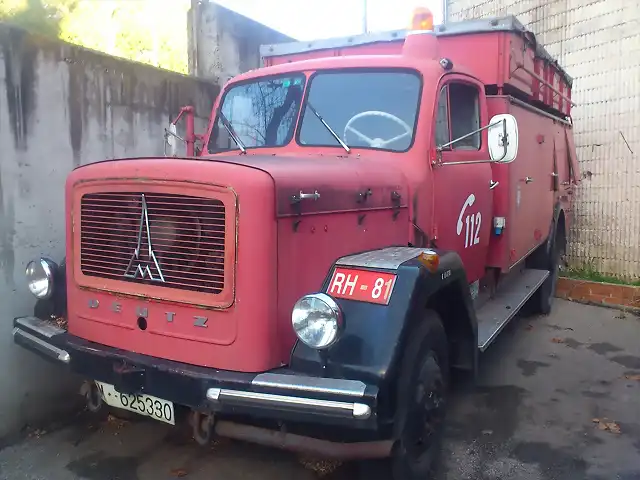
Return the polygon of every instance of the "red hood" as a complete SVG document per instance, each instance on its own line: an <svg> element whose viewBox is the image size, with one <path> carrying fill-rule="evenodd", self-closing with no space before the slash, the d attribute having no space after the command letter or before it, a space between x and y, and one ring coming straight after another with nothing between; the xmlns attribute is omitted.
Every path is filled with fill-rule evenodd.
<svg viewBox="0 0 640 480"><path fill-rule="evenodd" d="M209 157L208 161L238 164L263 171L271 176L275 184L276 192L276 213L278 217L346 211L375 209L407 206L409 193L406 180L402 172L391 164L379 161L354 157L302 157L254 155ZM299 202L294 198L299 196L301 191L304 194L318 193L320 197L315 200L310 199Z"/></svg>

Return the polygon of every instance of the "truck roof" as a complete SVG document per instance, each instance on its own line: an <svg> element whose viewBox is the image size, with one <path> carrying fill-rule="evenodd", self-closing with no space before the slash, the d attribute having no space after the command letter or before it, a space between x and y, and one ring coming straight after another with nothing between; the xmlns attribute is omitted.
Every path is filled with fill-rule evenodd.
<svg viewBox="0 0 640 480"><path fill-rule="evenodd" d="M434 34L439 37L494 32L511 32L523 34L535 45L535 52L537 56L555 65L558 70L562 73L566 81L571 85L572 79L568 74L537 40L534 33L529 30L513 15L499 17L493 17L445 23L434 27ZM260 53L263 58L268 57L298 54L321 50L328 50L360 45L364 45L404 40L411 30L404 29L381 32L369 33L345 37L338 37L326 39L261 45Z"/></svg>
<svg viewBox="0 0 640 480"><path fill-rule="evenodd" d="M419 32L408 30L398 30L364 34L347 37L266 45L261 45L260 52L265 66L269 66L315 58L360 55L388 55L401 54L402 46L411 34L422 33L436 36L442 55L471 69L484 84L507 89L527 101L550 109L564 115L570 115L572 79L569 75L537 40L534 34L530 31L513 15L508 16L476 19L447 23L435 26L433 31ZM468 49L468 41L473 42L475 49ZM476 55L481 50L485 55Z"/></svg>

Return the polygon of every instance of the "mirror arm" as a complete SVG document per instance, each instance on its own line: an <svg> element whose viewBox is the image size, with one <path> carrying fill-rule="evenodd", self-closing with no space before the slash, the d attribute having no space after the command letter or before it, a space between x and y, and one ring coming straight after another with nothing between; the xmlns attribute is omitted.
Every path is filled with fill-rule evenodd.
<svg viewBox="0 0 640 480"><path fill-rule="evenodd" d="M449 142L440 146L436 147L436 149L441 151L446 148L465 139L482 131L490 128L494 126L499 125L500 121L480 128L473 131ZM504 129L506 133L506 123L503 119Z"/></svg>
<svg viewBox="0 0 640 480"><path fill-rule="evenodd" d="M487 163L499 163L507 156L508 150L506 120L502 120L473 131L446 144L436 147L437 160L432 164L436 166L455 165ZM501 122L503 125L503 137L502 142L504 150L503 156L498 160L491 159L486 161L482 160L463 161L455 162L450 162L442 163L442 150L447 147L486 129L499 125Z"/></svg>

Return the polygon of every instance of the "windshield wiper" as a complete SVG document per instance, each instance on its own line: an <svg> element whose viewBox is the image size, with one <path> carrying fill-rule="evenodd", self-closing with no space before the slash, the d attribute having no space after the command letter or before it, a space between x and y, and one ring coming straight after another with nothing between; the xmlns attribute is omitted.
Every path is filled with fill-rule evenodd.
<svg viewBox="0 0 640 480"><path fill-rule="evenodd" d="M246 147L240 139L233 128L230 122L223 113L221 109L218 114L218 115L223 125L232 139L236 144L243 154L246 154Z"/></svg>
<svg viewBox="0 0 640 480"><path fill-rule="evenodd" d="M316 116L323 125L331 134L336 140L345 150L348 153L350 153L350 148L339 136L323 118L311 104L307 101L307 107L309 107L314 115Z"/></svg>

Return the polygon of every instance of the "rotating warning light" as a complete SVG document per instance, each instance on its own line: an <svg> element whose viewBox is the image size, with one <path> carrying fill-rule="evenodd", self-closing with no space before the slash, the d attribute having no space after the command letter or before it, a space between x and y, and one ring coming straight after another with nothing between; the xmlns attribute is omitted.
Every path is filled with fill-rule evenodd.
<svg viewBox="0 0 640 480"><path fill-rule="evenodd" d="M428 31L433 30L433 15L430 10L424 7L417 7L414 11L412 17L411 30L417 30Z"/></svg>

